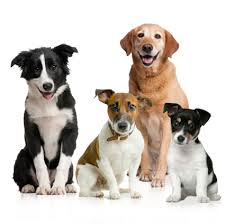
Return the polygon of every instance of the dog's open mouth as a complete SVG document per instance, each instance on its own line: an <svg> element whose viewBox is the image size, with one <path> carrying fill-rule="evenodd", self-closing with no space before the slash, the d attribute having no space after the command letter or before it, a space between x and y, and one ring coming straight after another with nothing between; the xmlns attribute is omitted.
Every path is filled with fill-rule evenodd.
<svg viewBox="0 0 225 224"><path fill-rule="evenodd" d="M142 62L145 66L149 66L152 65L152 64L156 59L159 53L159 52L154 56L150 55L146 54L148 55L144 55L142 56L139 52L140 59L141 57Z"/></svg>
<svg viewBox="0 0 225 224"><path fill-rule="evenodd" d="M46 100L49 100L53 98L54 94L54 92L44 92L42 91L38 88L39 91Z"/></svg>

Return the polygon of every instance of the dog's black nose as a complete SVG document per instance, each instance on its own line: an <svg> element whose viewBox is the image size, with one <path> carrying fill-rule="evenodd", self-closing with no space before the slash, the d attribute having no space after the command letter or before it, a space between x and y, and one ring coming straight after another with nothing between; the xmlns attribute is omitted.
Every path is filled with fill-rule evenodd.
<svg viewBox="0 0 225 224"><path fill-rule="evenodd" d="M118 125L119 130L124 131L126 130L128 126L127 122L119 122Z"/></svg>
<svg viewBox="0 0 225 224"><path fill-rule="evenodd" d="M153 50L153 46L150 44L145 44L144 46L143 44L142 50L147 53L149 53Z"/></svg>
<svg viewBox="0 0 225 224"><path fill-rule="evenodd" d="M43 85L43 89L46 91L50 91L51 90L53 86L52 83L44 83Z"/></svg>
<svg viewBox="0 0 225 224"><path fill-rule="evenodd" d="M185 137L181 135L180 134L177 138L180 143L182 143L185 139Z"/></svg>

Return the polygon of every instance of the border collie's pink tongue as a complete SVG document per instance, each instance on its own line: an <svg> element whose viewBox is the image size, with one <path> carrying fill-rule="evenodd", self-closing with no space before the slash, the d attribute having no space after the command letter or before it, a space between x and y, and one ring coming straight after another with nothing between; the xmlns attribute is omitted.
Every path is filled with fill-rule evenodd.
<svg viewBox="0 0 225 224"><path fill-rule="evenodd" d="M153 60L153 57L143 57L142 59L145 64L151 64Z"/></svg>
<svg viewBox="0 0 225 224"><path fill-rule="evenodd" d="M52 93L45 92L42 92L43 97L47 100L49 100L53 97L54 93L50 92Z"/></svg>

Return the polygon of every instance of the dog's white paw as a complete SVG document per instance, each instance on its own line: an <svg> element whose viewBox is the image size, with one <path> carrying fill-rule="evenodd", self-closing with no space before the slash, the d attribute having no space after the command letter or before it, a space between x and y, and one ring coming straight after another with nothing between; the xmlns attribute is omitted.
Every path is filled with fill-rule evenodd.
<svg viewBox="0 0 225 224"><path fill-rule="evenodd" d="M181 200L181 197L178 195L170 195L166 200L166 202L177 202Z"/></svg>
<svg viewBox="0 0 225 224"><path fill-rule="evenodd" d="M201 203L207 203L211 200L206 196L200 196L199 198L198 196L198 201Z"/></svg>
<svg viewBox="0 0 225 224"><path fill-rule="evenodd" d="M50 187L48 186L39 186L36 190L36 194L39 195L46 195L50 194Z"/></svg>
<svg viewBox="0 0 225 224"><path fill-rule="evenodd" d="M70 184L67 184L65 187L66 193L76 193L77 191L74 185Z"/></svg>
<svg viewBox="0 0 225 224"><path fill-rule="evenodd" d="M142 196L139 192L133 191L131 193L131 198L136 199L138 199L142 197Z"/></svg>
<svg viewBox="0 0 225 224"><path fill-rule="evenodd" d="M221 199L221 196L217 194L212 194L214 195L210 195L209 197L211 201L217 201Z"/></svg>
<svg viewBox="0 0 225 224"><path fill-rule="evenodd" d="M23 186L21 190L21 193L34 193L35 191L35 189L33 185L28 184L24 186Z"/></svg>
<svg viewBox="0 0 225 224"><path fill-rule="evenodd" d="M104 196L104 193L101 191L97 191L96 193L96 197L101 198L105 197Z"/></svg>
<svg viewBox="0 0 225 224"><path fill-rule="evenodd" d="M67 192L66 191L65 187L59 186L53 186L51 189L50 194L53 195L63 195Z"/></svg>
<svg viewBox="0 0 225 224"><path fill-rule="evenodd" d="M113 200L121 199L120 198L120 193L116 191L117 192L110 192L109 194L109 198Z"/></svg>

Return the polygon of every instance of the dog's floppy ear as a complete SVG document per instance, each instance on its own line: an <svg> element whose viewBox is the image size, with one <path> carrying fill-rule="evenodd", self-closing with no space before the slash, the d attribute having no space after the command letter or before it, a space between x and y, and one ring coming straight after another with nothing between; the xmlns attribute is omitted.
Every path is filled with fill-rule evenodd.
<svg viewBox="0 0 225 224"><path fill-rule="evenodd" d="M78 53L78 51L75 47L71 47L71 46L64 44L62 44L53 48L53 51L62 58L63 62L66 63L68 62L68 57L70 57L74 54L72 53Z"/></svg>
<svg viewBox="0 0 225 224"><path fill-rule="evenodd" d="M152 106L152 102L148 97L142 96L137 96L137 99L139 103L140 108L151 107Z"/></svg>
<svg viewBox="0 0 225 224"><path fill-rule="evenodd" d="M182 108L179 104L173 103L165 103L164 106L163 113L167 112L169 117L173 116L175 114Z"/></svg>
<svg viewBox="0 0 225 224"><path fill-rule="evenodd" d="M133 30L131 30L131 31L126 34L126 35L120 42L121 47L124 49L127 55L128 56L132 51L132 42Z"/></svg>
<svg viewBox="0 0 225 224"><path fill-rule="evenodd" d="M109 89L96 89L95 92L95 96L98 96L99 101L103 102L103 103L107 104L107 103L109 99L115 92L113 90Z"/></svg>
<svg viewBox="0 0 225 224"><path fill-rule="evenodd" d="M28 51L24 51L20 53L11 61L11 67L15 65L19 66L21 69L24 69L25 65L27 61L31 55L32 54Z"/></svg>
<svg viewBox="0 0 225 224"><path fill-rule="evenodd" d="M195 108L195 111L200 119L201 125L205 125L209 119L210 119L211 115L210 113L202 109L197 108L196 110Z"/></svg>
<svg viewBox="0 0 225 224"><path fill-rule="evenodd" d="M165 45L164 54L165 58L172 57L173 54L178 50L179 46L178 42L175 39L170 32L169 32L165 30Z"/></svg>

